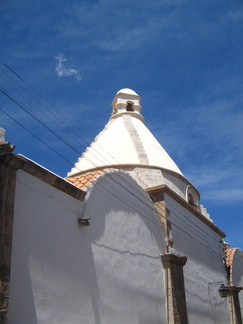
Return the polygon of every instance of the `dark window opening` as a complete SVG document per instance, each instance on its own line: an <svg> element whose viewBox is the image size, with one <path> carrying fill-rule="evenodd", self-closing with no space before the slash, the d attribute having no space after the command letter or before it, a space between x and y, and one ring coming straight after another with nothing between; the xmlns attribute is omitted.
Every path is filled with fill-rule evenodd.
<svg viewBox="0 0 243 324"><path fill-rule="evenodd" d="M134 111L133 106L133 104L129 102L128 102L126 107L126 111Z"/></svg>
<svg viewBox="0 0 243 324"><path fill-rule="evenodd" d="M194 206L195 204L194 203L194 199L191 193L189 193L188 196L188 201L190 205Z"/></svg>

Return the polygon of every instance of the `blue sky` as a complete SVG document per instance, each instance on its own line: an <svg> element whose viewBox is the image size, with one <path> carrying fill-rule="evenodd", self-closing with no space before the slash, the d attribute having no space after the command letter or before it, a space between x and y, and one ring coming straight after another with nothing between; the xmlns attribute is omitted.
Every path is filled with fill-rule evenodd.
<svg viewBox="0 0 243 324"><path fill-rule="evenodd" d="M15 152L23 154L61 176L65 176L79 156L106 124L111 114L111 101L120 88L132 88L142 97L143 114L148 127L175 161L186 177L197 187L201 194L201 201L211 215L216 225L227 233L226 241L234 247L243 247L243 109L243 2L239 0L193 0L183 1L141 0L137 1L117 0L85 1L1 0L0 5L1 42L0 55L0 83L3 90L42 120L47 127L41 125L5 95L0 93L1 108L18 121L26 130L0 110L0 127L6 129L6 139L16 146ZM26 129L48 144L56 153L33 136ZM69 148L60 138L71 143L74 149ZM10 71L6 65L21 77L25 83ZM47 128L53 128L59 138L53 135ZM48 106L48 111L41 113Z"/></svg>

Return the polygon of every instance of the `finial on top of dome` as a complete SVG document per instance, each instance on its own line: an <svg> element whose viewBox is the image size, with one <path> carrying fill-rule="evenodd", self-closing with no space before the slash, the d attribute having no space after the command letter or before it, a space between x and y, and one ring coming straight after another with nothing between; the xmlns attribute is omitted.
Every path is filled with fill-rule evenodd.
<svg viewBox="0 0 243 324"><path fill-rule="evenodd" d="M131 115L131 116L139 119L143 122L144 122L144 118L141 114L141 110L142 108L140 103L141 99L139 95L134 91L131 89L127 88L123 88L117 92L111 104L113 108L111 119L117 118L123 115Z"/></svg>

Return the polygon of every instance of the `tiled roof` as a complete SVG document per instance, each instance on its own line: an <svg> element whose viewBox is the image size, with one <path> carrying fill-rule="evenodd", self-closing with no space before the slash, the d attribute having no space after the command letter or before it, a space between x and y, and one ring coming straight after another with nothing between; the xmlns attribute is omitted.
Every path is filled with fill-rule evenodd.
<svg viewBox="0 0 243 324"><path fill-rule="evenodd" d="M74 176L70 177L67 177L66 180L70 182L74 185L83 190L85 189L96 180L99 176L105 172L108 168L103 168L105 169L101 169L95 170Z"/></svg>
<svg viewBox="0 0 243 324"><path fill-rule="evenodd" d="M234 254L237 249L238 248L229 248L227 249L226 250L226 263L228 267L232 267L233 263Z"/></svg>

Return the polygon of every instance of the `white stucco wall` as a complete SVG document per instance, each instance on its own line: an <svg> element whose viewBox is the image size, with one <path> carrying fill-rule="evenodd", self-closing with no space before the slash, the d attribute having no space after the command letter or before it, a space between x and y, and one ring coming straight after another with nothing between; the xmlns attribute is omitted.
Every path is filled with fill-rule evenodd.
<svg viewBox="0 0 243 324"><path fill-rule="evenodd" d="M152 203L144 191L130 180L132 187L124 180L127 176L113 175L115 181L106 176L99 178L87 198L86 203L81 202L54 188L23 171L17 171L17 177L13 237L9 310L9 324L78 323L133 323L166 323L163 272L160 255L164 249L164 235ZM81 215L91 217L91 226L80 228L76 218ZM82 215L84 206L86 211Z"/></svg>
<svg viewBox="0 0 243 324"><path fill-rule="evenodd" d="M147 194L128 177L119 172L99 178L90 195L84 215L92 219L90 229L95 228L92 247L94 262L97 266L96 271L97 276L98 304L102 305L97 316L101 323L147 323L165 323L166 319L164 282L163 271L160 255L164 249L164 232L154 207Z"/></svg>
<svg viewBox="0 0 243 324"><path fill-rule="evenodd" d="M224 254L220 235L215 232L185 208L175 201L169 196L165 194L166 207L170 210L170 214L169 218L171 222L172 237L174 242L174 249L171 249L171 253L188 257L187 263L184 267L184 273L187 307L189 322L191 324L197 323L198 324L230 324L230 316L228 302L227 298L220 298L218 290L223 281L227 286L226 273L223 262L223 258Z"/></svg>
<svg viewBox="0 0 243 324"><path fill-rule="evenodd" d="M243 287L243 251L239 249L237 249L234 254L232 266L233 269L232 274L232 281L233 285L239 287ZM239 293L239 297L241 309L241 313L243 317L243 291L242 289Z"/></svg>

